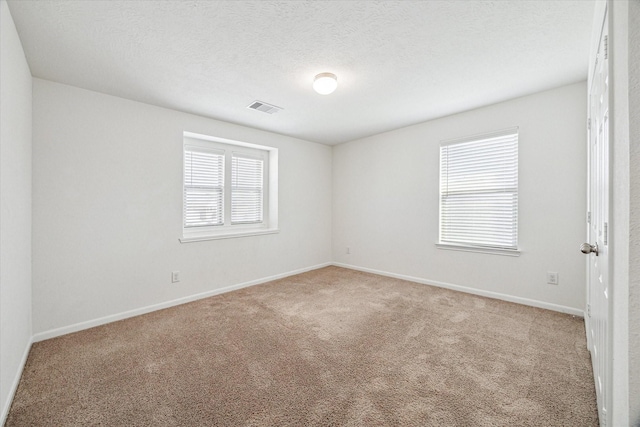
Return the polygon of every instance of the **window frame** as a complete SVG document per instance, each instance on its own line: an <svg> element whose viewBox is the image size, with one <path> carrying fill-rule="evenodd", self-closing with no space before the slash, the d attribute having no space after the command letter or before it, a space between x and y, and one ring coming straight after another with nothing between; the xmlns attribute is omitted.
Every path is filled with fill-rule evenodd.
<svg viewBox="0 0 640 427"><path fill-rule="evenodd" d="M277 148L188 132L184 132L182 148L182 235L179 241L183 243L210 240L231 238L278 233L278 152ZM185 176L186 164L186 153L189 147L195 147L214 152L222 152L224 157L223 210L223 225L191 226L187 227L185 218L186 212L185 200L186 182ZM232 162L234 155L263 159L262 214L262 223L231 223L232 171Z"/></svg>
<svg viewBox="0 0 640 427"><path fill-rule="evenodd" d="M439 209L438 240L436 245L439 249L454 250L512 256L519 256L521 251L519 245L519 219L518 221L520 200L518 180L519 170L519 142L520 136L518 127L513 127L509 128L465 137L440 141L439 148L439 188L438 192L439 196ZM504 137L508 137L511 135L515 135L515 213L515 247L506 247L499 245L493 245L487 242L483 243L443 241L443 202L444 198L443 191L443 147L459 144L476 142L481 143L489 139ZM481 190L476 190L476 194L480 194ZM497 194L492 192L487 194Z"/></svg>

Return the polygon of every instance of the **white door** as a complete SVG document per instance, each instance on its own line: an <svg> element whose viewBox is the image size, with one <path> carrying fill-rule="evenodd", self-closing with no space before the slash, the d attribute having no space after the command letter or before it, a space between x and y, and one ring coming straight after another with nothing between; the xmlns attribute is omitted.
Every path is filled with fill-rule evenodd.
<svg viewBox="0 0 640 427"><path fill-rule="evenodd" d="M609 406L610 358L609 309L610 295L608 271L609 225L609 88L607 33L608 14L606 12L604 22L601 28L599 48L595 63L590 64L594 72L589 91L589 124L588 233L588 242L582 245L581 250L588 255L588 286L587 329L588 343L591 354L597 398L598 409L601 427L609 425L608 412Z"/></svg>

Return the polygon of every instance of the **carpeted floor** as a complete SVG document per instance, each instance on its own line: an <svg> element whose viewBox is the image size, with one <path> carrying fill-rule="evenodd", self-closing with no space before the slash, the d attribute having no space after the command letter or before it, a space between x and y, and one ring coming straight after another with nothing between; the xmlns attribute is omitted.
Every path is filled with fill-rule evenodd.
<svg viewBox="0 0 640 427"><path fill-rule="evenodd" d="M582 318L335 267L329 267L34 344L5 426L492 426L598 426L594 389Z"/></svg>

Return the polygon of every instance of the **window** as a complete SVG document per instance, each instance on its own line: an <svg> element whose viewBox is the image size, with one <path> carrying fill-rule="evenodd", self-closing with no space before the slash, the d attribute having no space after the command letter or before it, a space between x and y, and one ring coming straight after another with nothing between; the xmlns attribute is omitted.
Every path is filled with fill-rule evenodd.
<svg viewBox="0 0 640 427"><path fill-rule="evenodd" d="M233 153L232 158L231 210L231 224L242 224L261 223L263 219L263 196L264 178L263 173L264 159L247 157L241 154Z"/></svg>
<svg viewBox="0 0 640 427"><path fill-rule="evenodd" d="M518 128L513 128L489 134L441 142L440 151L440 234L438 246L444 249L456 249L517 255L518 220Z"/></svg>
<svg viewBox="0 0 640 427"><path fill-rule="evenodd" d="M184 169L185 173L184 180L184 228L220 225L224 225L224 152L209 150L203 147L193 146L185 146L184 159Z"/></svg>
<svg viewBox="0 0 640 427"><path fill-rule="evenodd" d="M183 188L183 233L182 242L216 239L277 232L277 149L269 147L194 134L185 132L183 145L184 165Z"/></svg>

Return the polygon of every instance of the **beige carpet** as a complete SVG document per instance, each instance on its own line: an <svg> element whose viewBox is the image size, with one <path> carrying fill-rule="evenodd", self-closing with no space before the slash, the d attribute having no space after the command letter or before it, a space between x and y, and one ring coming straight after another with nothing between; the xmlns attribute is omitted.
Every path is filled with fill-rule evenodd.
<svg viewBox="0 0 640 427"><path fill-rule="evenodd" d="M476 426L597 426L595 395L582 318L335 267L318 270L34 344L7 420L7 426Z"/></svg>

